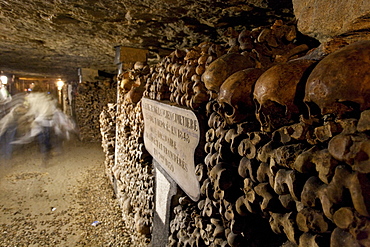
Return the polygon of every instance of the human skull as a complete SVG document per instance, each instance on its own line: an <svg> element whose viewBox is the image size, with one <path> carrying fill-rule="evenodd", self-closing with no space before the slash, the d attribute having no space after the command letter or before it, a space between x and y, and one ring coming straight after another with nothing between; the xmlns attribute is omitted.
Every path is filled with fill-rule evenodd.
<svg viewBox="0 0 370 247"><path fill-rule="evenodd" d="M324 115L332 114L340 118L353 113L358 113L370 107L370 41L359 41L338 50L330 54L319 62L308 78L306 86L304 102L309 106L310 116L320 114Z"/></svg>
<svg viewBox="0 0 370 247"><path fill-rule="evenodd" d="M245 50L250 50L254 48L253 43L254 42L250 31L246 29L242 30L244 31L241 31L238 37L238 41L240 46L240 49L244 51Z"/></svg>
<svg viewBox="0 0 370 247"><path fill-rule="evenodd" d="M224 117L226 122L231 125L231 124L238 123L244 120L249 117L254 117L255 107L253 100L253 87L256 81L262 73L261 69L250 68L236 72L227 78L223 83L220 88L217 100L220 106L220 114Z"/></svg>
<svg viewBox="0 0 370 247"><path fill-rule="evenodd" d="M225 79L234 73L243 69L250 68L254 67L255 65L254 61L253 61L247 57L242 55L238 53L228 53L223 55L214 61L207 67L205 71L202 75L202 79L207 89L212 91L219 92L221 84L223 83Z"/></svg>
<svg viewBox="0 0 370 247"><path fill-rule="evenodd" d="M138 77L134 82L132 85L131 89L124 95L124 101L128 102L129 103L138 103L141 99L145 90L145 80L143 80L143 78Z"/></svg>
<svg viewBox="0 0 370 247"><path fill-rule="evenodd" d="M306 75L311 69L312 66L315 62L311 60L299 59L279 64L272 67L262 74L256 82L253 95L257 106L256 116L261 125L261 130L264 131L269 132L285 125L298 118L300 112L300 108L303 103L304 86Z"/></svg>
<svg viewBox="0 0 370 247"><path fill-rule="evenodd" d="M120 83L120 87L123 91L123 93L126 93L131 90L132 87L135 82L134 79L133 73L130 72L130 70L119 75Z"/></svg>

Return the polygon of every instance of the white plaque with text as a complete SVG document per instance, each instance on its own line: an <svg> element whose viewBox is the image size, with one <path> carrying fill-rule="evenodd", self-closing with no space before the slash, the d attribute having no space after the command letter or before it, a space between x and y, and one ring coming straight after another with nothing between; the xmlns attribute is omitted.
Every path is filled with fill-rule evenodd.
<svg viewBox="0 0 370 247"><path fill-rule="evenodd" d="M144 143L147 150L160 165L183 190L189 197L195 201L199 200L200 192L199 183L195 174L195 163L194 159L195 151L200 139L200 129L198 120L195 114L190 110L152 100L146 98L142 98L142 108L144 119Z"/></svg>

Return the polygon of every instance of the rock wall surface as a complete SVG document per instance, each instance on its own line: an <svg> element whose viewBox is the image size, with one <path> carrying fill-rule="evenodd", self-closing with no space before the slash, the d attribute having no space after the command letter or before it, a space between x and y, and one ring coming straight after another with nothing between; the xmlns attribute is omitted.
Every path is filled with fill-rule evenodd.
<svg viewBox="0 0 370 247"><path fill-rule="evenodd" d="M25 1L19 0L0 1L0 49L1 53L0 70L11 73L20 74L32 74L48 76L62 76L72 79L77 79L77 68L90 68L112 73L116 73L116 68L113 63L115 54L114 47L119 45L146 49L150 49L150 58L155 60L159 56L165 56L173 49L190 47L204 40L220 42L220 35L229 27L236 27L242 25L253 27L271 23L274 16L288 21L293 18L291 1L258 0L240 1L203 0L199 1L187 0L176 1L170 0L157 0L153 1L145 0L134 1L128 0L97 1L85 0L70 0L66 1L56 0Z"/></svg>
<svg viewBox="0 0 370 247"><path fill-rule="evenodd" d="M298 22L298 27L299 31L306 35L310 36L317 39L321 42L325 42L334 37L339 36L357 36L361 35L368 38L368 31L370 27L370 2L359 0L341 0L337 1L315 0L293 0L294 12L296 18Z"/></svg>

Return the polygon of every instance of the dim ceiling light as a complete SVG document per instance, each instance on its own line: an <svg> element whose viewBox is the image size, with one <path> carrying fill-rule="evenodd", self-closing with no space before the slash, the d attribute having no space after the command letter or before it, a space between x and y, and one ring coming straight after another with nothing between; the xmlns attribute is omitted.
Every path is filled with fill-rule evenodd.
<svg viewBox="0 0 370 247"><path fill-rule="evenodd" d="M5 85L7 84L8 80L7 76L3 75L1 76L0 77L1 83Z"/></svg>

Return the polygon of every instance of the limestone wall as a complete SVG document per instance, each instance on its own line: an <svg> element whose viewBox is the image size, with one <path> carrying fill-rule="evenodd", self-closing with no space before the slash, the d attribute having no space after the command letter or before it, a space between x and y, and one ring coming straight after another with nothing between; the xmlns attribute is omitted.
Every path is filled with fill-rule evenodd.
<svg viewBox="0 0 370 247"><path fill-rule="evenodd" d="M293 0L294 13L298 23L298 30L304 34L316 38L321 42L325 42L337 36L354 36L349 38L357 40L362 37L368 39L368 35L367 33L370 26L370 1L352 0L327 1L325 0Z"/></svg>

